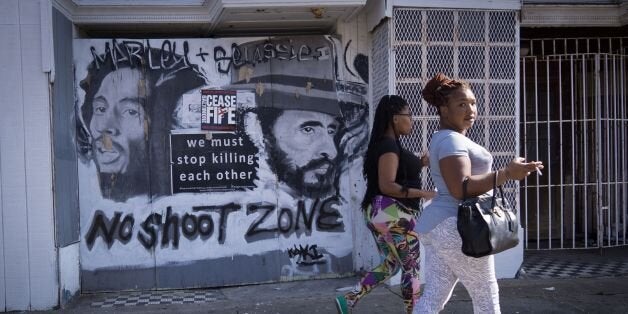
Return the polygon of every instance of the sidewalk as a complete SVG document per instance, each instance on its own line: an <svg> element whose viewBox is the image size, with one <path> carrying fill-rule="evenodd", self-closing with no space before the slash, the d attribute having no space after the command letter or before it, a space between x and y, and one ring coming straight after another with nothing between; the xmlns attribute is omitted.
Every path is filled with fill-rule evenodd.
<svg viewBox="0 0 628 314"><path fill-rule="evenodd" d="M628 313L628 246L601 250L526 251L519 279L499 279L501 313ZM66 309L52 312L57 313L274 313L336 313L334 297L357 282L357 277L264 284L210 289L165 290L157 291L133 291L82 295ZM374 290L359 302L352 313L403 313L403 307L398 286L390 287L384 284ZM472 313L471 299L464 288L459 283L443 313Z"/></svg>
<svg viewBox="0 0 628 314"><path fill-rule="evenodd" d="M342 278L256 285L215 289L192 290L198 295L211 296L210 300L201 304L165 304L122 306L118 305L107 308L98 308L92 304L101 304L108 294L84 295L69 309L53 312L64 313L336 313L333 297L340 293L335 289L352 286L358 278ZM508 279L499 281L502 313L628 313L628 276L611 277L554 279ZM399 293L399 287L388 287L384 285L375 289L356 306L353 313L403 313L403 308ZM472 308L470 298L459 283L443 313L472 313ZM175 296L184 290L163 291L164 295ZM125 292L128 296L134 292Z"/></svg>

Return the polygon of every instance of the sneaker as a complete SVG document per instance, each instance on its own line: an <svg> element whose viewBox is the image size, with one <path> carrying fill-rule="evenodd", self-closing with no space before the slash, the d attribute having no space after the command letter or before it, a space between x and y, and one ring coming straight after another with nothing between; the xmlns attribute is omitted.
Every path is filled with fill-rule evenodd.
<svg viewBox="0 0 628 314"><path fill-rule="evenodd" d="M344 296L337 296L335 299L336 307L339 314L348 314L349 312L347 302Z"/></svg>

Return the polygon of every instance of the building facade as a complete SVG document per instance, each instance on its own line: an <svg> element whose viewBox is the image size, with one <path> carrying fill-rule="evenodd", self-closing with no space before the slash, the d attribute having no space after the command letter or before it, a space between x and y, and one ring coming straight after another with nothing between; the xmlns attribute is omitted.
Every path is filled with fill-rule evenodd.
<svg viewBox="0 0 628 314"><path fill-rule="evenodd" d="M625 90L626 2L614 1L567 2L549 5L539 1L388 1L302 1L106 0L16 0L0 2L0 36L6 44L0 59L0 68L7 79L0 85L3 113L0 126L0 310L48 309L64 305L81 292L205 287L347 276L380 262L358 209L363 192L362 159L375 105L384 94L397 93L408 100L415 115L415 131L403 143L417 153L427 150L431 132L437 128L437 115L419 98L422 85L438 71L470 81L477 96L480 117L469 136L492 151L498 168L515 156L533 154L551 166L543 181L506 185L507 196L521 210L522 245L496 256L498 277L515 277L525 250L547 248L533 243L564 243L585 237L586 246L625 245L626 163L615 162L612 167L594 168L596 193L588 209L567 211L567 202L580 203L578 183L564 178L569 172L552 147L565 147L550 126L554 120L530 114L530 108L541 108L538 85L529 85L530 78L555 77L531 70L559 58L559 64L570 63L546 49L571 41L573 27L599 30L588 38L610 38L608 50L561 52L588 67L603 67L608 73L594 96L606 111L599 111L597 139L608 139L601 148L573 145L583 152L597 151L596 156L625 156L625 151L612 149L626 136ZM535 149L542 139L552 143L547 150ZM563 120L588 121L594 118L573 115ZM424 185L431 186L428 171L423 172ZM556 108L579 107L565 101ZM568 130L561 117L558 130ZM591 71L582 71L573 77L582 77Z"/></svg>

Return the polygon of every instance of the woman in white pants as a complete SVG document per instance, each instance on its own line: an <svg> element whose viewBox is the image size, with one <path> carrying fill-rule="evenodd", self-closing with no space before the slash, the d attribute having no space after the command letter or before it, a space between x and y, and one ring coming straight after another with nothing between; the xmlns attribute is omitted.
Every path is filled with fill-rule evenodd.
<svg viewBox="0 0 628 314"><path fill-rule="evenodd" d="M472 298L474 313L500 313L498 286L495 276L493 255L479 258L470 257L463 254L461 250L462 242L457 230L457 210L459 202L463 198L462 183L467 178L467 197L473 197L492 191L495 173L491 171L493 159L491 155L485 148L466 137L467 130L471 128L477 117L476 100L469 84L464 81L451 79L440 72L427 83L422 92L423 98L431 105L436 106L440 119L440 129L433 134L429 147L430 165L430 173L438 191L437 195L425 209L418 221L417 230L425 248L425 291L414 309L414 313L436 313L443 309L450 297L456 283L460 280ZM525 162L524 158L518 157L511 161L505 168L497 170L497 186L509 180L521 180L537 169L543 169L542 161Z"/></svg>

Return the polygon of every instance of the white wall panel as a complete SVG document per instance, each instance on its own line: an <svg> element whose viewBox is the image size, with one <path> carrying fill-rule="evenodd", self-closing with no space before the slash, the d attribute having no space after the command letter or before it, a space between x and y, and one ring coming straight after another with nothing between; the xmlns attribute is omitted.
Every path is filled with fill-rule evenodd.
<svg viewBox="0 0 628 314"><path fill-rule="evenodd" d="M0 1L0 38L4 45L0 52L0 71L6 79L0 86L0 109L3 113L0 117L0 302L0 311L40 309L49 309L57 304L56 256L54 244L54 229L51 174L50 106L47 74L42 71L40 0Z"/></svg>
<svg viewBox="0 0 628 314"><path fill-rule="evenodd" d="M80 292L79 257L79 243L76 243L59 248L59 281L61 286L60 289L62 295L61 300L61 307L65 306L72 298L74 296Z"/></svg>
<svg viewBox="0 0 628 314"><path fill-rule="evenodd" d="M348 180L354 186L354 193L352 201L354 204L358 204L352 211L352 218L351 220L354 225L354 233L353 237L354 245L354 250L353 254L355 271L362 269L369 270L380 263L379 254L371 233L365 225L361 209L358 207L362 200L365 184L362 174L362 168L353 170L350 174L352 179ZM367 16L365 11L353 19L346 22L338 22L336 32L340 35L342 43L339 53L343 56L342 61L346 55L347 60L348 70L344 62L339 62L338 69L342 76L351 76L352 73L357 75L357 69L353 66L352 62L359 53L368 56L368 68L372 62L370 52L371 47L369 34L367 30ZM368 97L370 106L369 124L374 113L376 101L372 99L371 90L369 86L369 93Z"/></svg>
<svg viewBox="0 0 628 314"><path fill-rule="evenodd" d="M5 255L4 241L5 237L4 218L3 182L3 178L2 163L2 152L5 148L3 136L9 135L2 126L5 125L5 120L9 116L3 115L0 119L0 209L0 311L6 310L6 291L5 260ZM4 40L6 35L10 33L15 34L16 25L18 22L18 4L17 0L10 1L0 1L0 38ZM0 95L4 95L0 100L0 110L4 110L5 106L9 105L9 98L5 97L12 86L8 80L0 84ZM0 69L3 73L9 64L5 58L11 53L4 51L0 53Z"/></svg>
<svg viewBox="0 0 628 314"><path fill-rule="evenodd" d="M0 93L2 97L2 109L3 113L0 118L0 171L3 177L2 184L2 204L4 241L4 259L6 310L22 310L28 308L30 291L29 283L28 254L28 228L26 211L24 146L24 128L22 80L20 30L19 25L0 25L0 33L4 46L0 51L0 71L6 79L0 86Z"/></svg>
<svg viewBox="0 0 628 314"><path fill-rule="evenodd" d="M18 23L18 0L4 0L0 2L0 24L14 25Z"/></svg>
<svg viewBox="0 0 628 314"><path fill-rule="evenodd" d="M23 92L25 125L24 133L25 139L25 163L28 233L29 259L31 290L31 309L45 309L56 303L57 297L55 252L54 243L54 222L53 215L51 153L50 112L47 78L47 74L42 72L41 59L41 34L40 25L21 25L23 88L27 92ZM39 12L39 6L34 8Z"/></svg>
<svg viewBox="0 0 628 314"><path fill-rule="evenodd" d="M40 25L40 0L19 0L19 20L21 25Z"/></svg>

